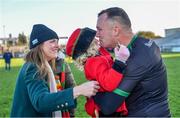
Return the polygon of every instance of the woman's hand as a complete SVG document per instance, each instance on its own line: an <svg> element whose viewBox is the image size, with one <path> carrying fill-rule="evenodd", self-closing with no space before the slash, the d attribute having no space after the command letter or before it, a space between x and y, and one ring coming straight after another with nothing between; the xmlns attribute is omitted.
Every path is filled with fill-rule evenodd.
<svg viewBox="0 0 180 118"><path fill-rule="evenodd" d="M100 89L99 83L96 81L89 81L87 82L86 82L80 85L73 88L73 92L74 98L76 98L81 95L88 97L90 97L96 95L96 92L97 94L99 87Z"/></svg>

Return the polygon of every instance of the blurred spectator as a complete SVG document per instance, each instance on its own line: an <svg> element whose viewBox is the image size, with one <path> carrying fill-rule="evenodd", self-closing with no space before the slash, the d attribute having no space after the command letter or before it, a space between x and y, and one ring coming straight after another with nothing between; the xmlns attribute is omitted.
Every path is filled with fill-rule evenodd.
<svg viewBox="0 0 180 118"><path fill-rule="evenodd" d="M3 56L3 57L5 61L5 70L10 70L11 68L11 58L13 58L11 51L10 53L9 50L6 50L6 51Z"/></svg>

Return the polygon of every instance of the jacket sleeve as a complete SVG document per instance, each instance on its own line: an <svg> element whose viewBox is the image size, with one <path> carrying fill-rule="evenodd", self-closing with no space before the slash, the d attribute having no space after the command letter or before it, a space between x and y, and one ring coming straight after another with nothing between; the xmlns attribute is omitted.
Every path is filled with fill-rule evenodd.
<svg viewBox="0 0 180 118"><path fill-rule="evenodd" d="M86 61L85 68L85 74L87 79L90 80L97 80L102 88L106 91L112 91L116 88L117 88L118 85L122 79L123 75L122 73L116 70L118 68L112 68L112 64L109 63L108 60L103 59L105 58L97 57L92 57L94 58L90 58ZM117 63L116 66L113 67L116 67L119 65Z"/></svg>
<svg viewBox="0 0 180 118"><path fill-rule="evenodd" d="M25 75L25 82L27 89L29 97L30 100L33 106L37 111L42 113L46 112L54 112L52 111L67 109L74 108L76 107L76 103L74 99L73 98L73 89L71 88L57 92L58 93L50 93L49 90L48 86L45 80L45 79L40 76L39 75L38 71L36 66L29 65L31 66L27 67Z"/></svg>
<svg viewBox="0 0 180 118"><path fill-rule="evenodd" d="M127 66L126 71L126 73L121 83L119 84L117 89L116 89L112 92L101 92L97 93L94 97L95 103L98 104L103 113L107 115L111 114L116 111L116 110L123 102L128 97L130 93L137 84L142 77L143 77L146 72L147 69L142 66L140 66L138 67L132 64L132 66Z"/></svg>

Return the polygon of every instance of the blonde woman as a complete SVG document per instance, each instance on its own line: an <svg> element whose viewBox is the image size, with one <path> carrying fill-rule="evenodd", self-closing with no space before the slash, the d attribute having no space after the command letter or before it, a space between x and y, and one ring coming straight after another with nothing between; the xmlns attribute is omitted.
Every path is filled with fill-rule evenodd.
<svg viewBox="0 0 180 118"><path fill-rule="evenodd" d="M56 83L54 75L49 63L50 62L57 57L58 45L58 37L56 33L52 30L46 26L42 24L37 24L33 26L33 28L30 37L30 50L25 58L26 62L21 69L18 77L14 94L14 98L13 100L11 113L11 117L62 117L61 111L68 109L75 108L76 104L75 98L81 95L89 97L95 95L98 89L99 89L98 82L94 81L85 83L80 85L73 88L69 88L61 91L58 91L56 87Z"/></svg>
<svg viewBox="0 0 180 118"><path fill-rule="evenodd" d="M123 76L123 72L126 66L126 60L129 58L130 54L128 48L122 45L119 47L115 48L115 63L113 60L109 52L107 52L104 48L99 46L97 41L95 38L96 31L92 29L85 27L87 28L77 28L71 35L66 46L66 51L67 55L72 56L72 57L75 61L75 63L80 70L84 70L85 75L87 79L92 81L96 79L99 83L101 88L98 90L99 92L112 91L116 88L121 81ZM122 116L127 115L127 111L126 107L125 102L117 109L115 113L108 115L103 114L99 108L95 103L93 99L94 98L89 98L85 106L87 113L93 117L97 116L104 117L114 117L114 116L118 117Z"/></svg>

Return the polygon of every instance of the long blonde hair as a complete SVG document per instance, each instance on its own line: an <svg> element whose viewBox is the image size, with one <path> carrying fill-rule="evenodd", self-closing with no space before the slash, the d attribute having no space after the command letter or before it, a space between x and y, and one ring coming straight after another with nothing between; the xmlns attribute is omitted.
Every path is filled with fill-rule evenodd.
<svg viewBox="0 0 180 118"><path fill-rule="evenodd" d="M94 38L92 42L86 52L78 57L74 62L74 63L79 70L83 71L84 69L84 65L87 59L91 57L96 56L98 53L99 45L97 43L96 39Z"/></svg>
<svg viewBox="0 0 180 118"><path fill-rule="evenodd" d="M38 68L38 70L40 74L42 77L43 78L47 76L49 77L49 68L48 70L47 66L45 62L47 61L45 58L45 56L43 52L42 45L41 43L40 45L36 46L36 47L31 49L27 54L25 58L26 63L27 62L31 62L35 64L36 64L36 65Z"/></svg>

